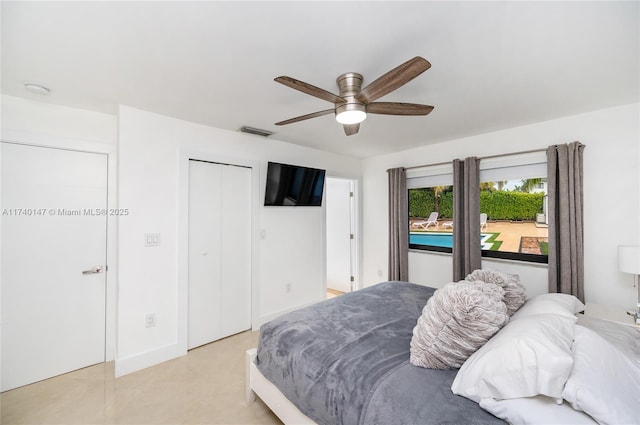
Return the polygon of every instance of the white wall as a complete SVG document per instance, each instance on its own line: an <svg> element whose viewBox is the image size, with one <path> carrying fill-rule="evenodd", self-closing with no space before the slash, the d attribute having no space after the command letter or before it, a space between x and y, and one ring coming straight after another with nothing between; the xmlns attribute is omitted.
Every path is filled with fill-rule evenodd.
<svg viewBox="0 0 640 425"><path fill-rule="evenodd" d="M110 145L114 147L117 143L117 116L51 104L2 94L0 127L3 140L21 141L41 145L51 146L62 145L66 147L76 144L86 148L87 144Z"/></svg>
<svg viewBox="0 0 640 425"><path fill-rule="evenodd" d="M471 137L366 159L363 163L363 179L364 283L368 285L387 279L387 169L400 166L411 166L442 162L469 156L482 156L545 148L549 145L579 141L586 145L584 152L585 292L586 302L622 309L633 308L637 299L631 276L617 271L617 244L640 244L639 208L640 160L639 143L640 109L637 103ZM409 274L411 282L440 287L452 279L451 255L420 252L409 252ZM519 274L528 287L528 296L547 292L547 268L525 263L483 260L483 267L497 268Z"/></svg>
<svg viewBox="0 0 640 425"><path fill-rule="evenodd" d="M263 229L265 238L260 240L260 231L254 232L254 243L259 245L259 260L253 270L260 295L254 325L290 309L317 301L324 297L324 209L311 207L263 207L265 167L268 160L327 169L328 174L359 178L361 161L355 159L255 136L205 126L121 106L119 110L119 208L129 208L132 214L119 220L119 259L118 356L115 374L120 375L182 354L186 348L180 339L187 326L180 305L186 282L180 262L185 254L178 249L186 236L181 231L181 191L184 186L180 178L181 164L185 155L220 158L230 162L255 163L260 173L259 193L255 193L258 229ZM161 246L144 248L144 233L161 233ZM156 327L144 328L144 315L152 312L156 314ZM291 282L291 292L286 292L286 284Z"/></svg>

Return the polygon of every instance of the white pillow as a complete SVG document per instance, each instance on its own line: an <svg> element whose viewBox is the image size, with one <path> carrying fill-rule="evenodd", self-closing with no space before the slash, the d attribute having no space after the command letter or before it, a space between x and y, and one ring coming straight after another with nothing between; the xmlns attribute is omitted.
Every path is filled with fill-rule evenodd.
<svg viewBox="0 0 640 425"><path fill-rule="evenodd" d="M617 322L582 315L578 317L576 324L588 328L602 337L619 350L629 358L640 365L640 326L632 326L622 325Z"/></svg>
<svg viewBox="0 0 640 425"><path fill-rule="evenodd" d="M542 314L512 320L463 364L456 376L451 388L453 393L463 396L477 402L484 398L504 399L534 396L540 394L560 399L564 385L568 378L573 364L571 349L574 331L574 319L554 314Z"/></svg>
<svg viewBox="0 0 640 425"><path fill-rule="evenodd" d="M575 314L585 310L585 305L573 295L558 293L546 293L529 298L525 303L511 318L512 321L523 317L541 314L556 314L572 318L575 322L576 318Z"/></svg>
<svg viewBox="0 0 640 425"><path fill-rule="evenodd" d="M502 300L504 291L499 285L461 281L457 283L450 283L439 289L429 298L414 328L410 346L410 361L413 365L427 368L442 369L459 368L470 355L483 345L508 322L507 308Z"/></svg>
<svg viewBox="0 0 640 425"><path fill-rule="evenodd" d="M526 425L538 425L543 424L550 425L554 424L563 425L573 425L598 424L592 418L583 412L574 409L567 403L557 404L554 399L544 396L533 396L535 397L519 398L505 400L483 399L479 403L481 407L495 416L504 420L511 424Z"/></svg>
<svg viewBox="0 0 640 425"><path fill-rule="evenodd" d="M580 325L576 325L575 340L573 348L574 358L574 366L562 395L576 409L584 411L600 423L613 424L640 424L640 365L633 361L596 333Z"/></svg>

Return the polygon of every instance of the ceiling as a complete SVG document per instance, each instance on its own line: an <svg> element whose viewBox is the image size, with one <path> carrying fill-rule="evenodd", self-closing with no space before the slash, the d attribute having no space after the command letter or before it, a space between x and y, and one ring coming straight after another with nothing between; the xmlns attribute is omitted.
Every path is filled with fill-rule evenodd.
<svg viewBox="0 0 640 425"><path fill-rule="evenodd" d="M2 93L101 112L116 113L118 103L235 132L244 125L275 131L271 138L347 155L365 157L639 101L640 2L400 2L396 1L314 2L179 2L1 2ZM427 117L368 116L357 135L347 137L332 115L279 127L274 122L333 107L329 103L273 82L274 77L286 74L337 94L336 76L351 71L365 75L363 86L414 56L422 56L431 62L432 68L379 101L402 101L436 106ZM47 97L25 91L24 81L38 82L52 89Z"/></svg>

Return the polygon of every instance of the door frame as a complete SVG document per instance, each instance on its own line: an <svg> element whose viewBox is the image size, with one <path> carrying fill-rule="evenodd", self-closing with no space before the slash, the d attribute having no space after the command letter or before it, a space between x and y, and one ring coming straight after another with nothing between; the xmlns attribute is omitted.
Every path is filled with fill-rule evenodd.
<svg viewBox="0 0 640 425"><path fill-rule="evenodd" d="M34 147L82 152L107 155L107 208L118 208L117 197L117 146L104 143L53 136L46 134L37 134L19 131L3 130L3 136L0 142ZM107 221L106 253L105 304L105 363L116 359L117 302L117 274L118 270L117 255L117 216L108 216ZM0 250L0 259L2 254Z"/></svg>
<svg viewBox="0 0 640 425"><path fill-rule="evenodd" d="M352 292L361 288L361 276L360 278L361 263L360 252L362 252L361 241L361 237L360 202L360 180L356 178L350 177L327 175L327 178L338 180L349 181L353 192L353 196L351 200L350 217L351 223L351 227L354 237L351 246L351 261L352 275L354 279L352 287ZM325 231L323 245L326 250L327 240L326 211L326 201L323 208L323 219L325 224L324 229ZM324 275L323 292L324 297L326 297L327 287L327 275L326 271L327 267L325 263L325 271ZM325 260L326 263L326 255Z"/></svg>
<svg viewBox="0 0 640 425"><path fill-rule="evenodd" d="M245 167L251 169L251 298L251 326L253 331L259 329L259 242L256 238L259 233L259 222L260 166L259 162L241 158L225 156L209 152L181 149L179 153L178 176L178 275L177 301L177 346L181 352L186 353L188 348L188 251L189 243L188 237L189 221L189 161L194 160Z"/></svg>

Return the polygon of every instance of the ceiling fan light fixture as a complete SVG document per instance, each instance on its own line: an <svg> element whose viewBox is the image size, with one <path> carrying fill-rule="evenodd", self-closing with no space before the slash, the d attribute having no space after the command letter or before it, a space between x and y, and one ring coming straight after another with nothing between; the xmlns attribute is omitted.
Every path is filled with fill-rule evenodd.
<svg viewBox="0 0 640 425"><path fill-rule="evenodd" d="M336 115L336 121L342 124L356 124L360 123L366 119L367 115L365 111L365 105L356 103L347 103L347 104L338 106L335 111Z"/></svg>

